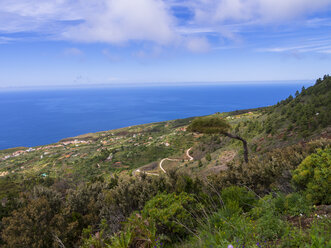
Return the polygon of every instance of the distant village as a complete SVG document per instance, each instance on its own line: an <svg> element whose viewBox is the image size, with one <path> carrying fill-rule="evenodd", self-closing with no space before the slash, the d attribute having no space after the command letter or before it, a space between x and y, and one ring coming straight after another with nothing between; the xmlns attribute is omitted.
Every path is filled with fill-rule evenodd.
<svg viewBox="0 0 331 248"><path fill-rule="evenodd" d="M73 145L84 144L88 144L92 142L90 141L79 140L75 139L76 140L62 142L59 144L49 145L36 148L29 148L25 150L20 150L16 151L11 154L5 156L1 158L0 159L1 160L3 161L9 158L16 157L23 155L27 153L35 151L46 150L54 148L65 147L65 146L75 144Z"/></svg>
<svg viewBox="0 0 331 248"><path fill-rule="evenodd" d="M17 157L31 152L38 151L48 151L49 149L58 148L65 148L66 146L73 145L78 146L84 144L90 144L94 142L95 141L89 140L83 140L75 139L73 140L65 141L58 143L50 145L42 146L35 148L31 148L33 147L24 150L20 150L16 151L11 154L8 154L1 158L0 159L1 161L8 160L6 159ZM103 144L104 145L109 145L110 142L117 141L121 140L124 137L114 137L107 140L103 140L99 142ZM172 134L174 134L178 132L185 132L187 128L183 127L180 127L175 130ZM152 135L148 137L148 142L143 143L143 145L147 145L147 146L151 144L153 140L153 139ZM128 142L133 142L134 140L133 139L137 138L139 134L134 134L130 137L133 137L128 140ZM170 143L165 141L165 142L160 143L169 148L170 144ZM110 133L111 137L112 136L116 135L114 133ZM140 145L139 143L135 143L136 146ZM161 136L160 138L161 140L165 137ZM105 134L100 135L105 137ZM41 158L43 157L42 155Z"/></svg>

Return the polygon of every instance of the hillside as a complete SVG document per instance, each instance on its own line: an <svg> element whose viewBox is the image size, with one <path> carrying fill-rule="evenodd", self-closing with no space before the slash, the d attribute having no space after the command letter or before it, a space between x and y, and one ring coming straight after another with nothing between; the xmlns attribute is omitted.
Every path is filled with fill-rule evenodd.
<svg viewBox="0 0 331 248"><path fill-rule="evenodd" d="M251 247L331 247L330 237L331 215L331 150L331 77L327 75L313 86L305 89L270 107L213 114L229 123L229 132L244 138L248 142L249 162L244 162L242 145L240 141L223 135L194 133L186 130L195 118L190 118L154 123L83 135L65 139L53 144L28 148L14 148L0 151L0 223L1 233L0 246L9 247L227 247L227 245Z"/></svg>

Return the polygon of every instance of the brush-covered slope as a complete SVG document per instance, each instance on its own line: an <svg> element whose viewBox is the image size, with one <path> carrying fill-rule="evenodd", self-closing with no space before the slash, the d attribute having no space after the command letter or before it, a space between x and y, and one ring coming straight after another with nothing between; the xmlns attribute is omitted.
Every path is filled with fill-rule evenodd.
<svg viewBox="0 0 331 248"><path fill-rule="evenodd" d="M322 129L330 125L331 121L330 108L331 110L331 77L327 75L322 79L318 79L313 87L306 89L303 86L301 92L297 91L295 97L291 96L272 107L268 108L269 114L266 124L266 133L287 132L295 132L300 134L305 137L317 133Z"/></svg>

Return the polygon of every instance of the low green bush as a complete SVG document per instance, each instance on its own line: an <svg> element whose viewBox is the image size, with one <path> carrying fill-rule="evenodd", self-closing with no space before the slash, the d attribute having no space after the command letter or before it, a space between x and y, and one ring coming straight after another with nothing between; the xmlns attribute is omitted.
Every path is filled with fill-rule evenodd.
<svg viewBox="0 0 331 248"><path fill-rule="evenodd" d="M305 246L307 248L321 248L319 247L331 248L331 235L330 237L331 229L331 220L328 218L324 218L324 217L320 219L315 219L309 231L309 233L310 243Z"/></svg>
<svg viewBox="0 0 331 248"><path fill-rule="evenodd" d="M317 152L312 154L305 158L302 162L298 167L293 173L293 181L296 186L304 191L308 201L311 201L316 204L331 204L331 148L328 147L323 150L321 149L317 149Z"/></svg>
<svg viewBox="0 0 331 248"><path fill-rule="evenodd" d="M295 248L304 247L305 243L308 243L309 239L308 235L300 229L289 225L285 228L284 233L281 239L282 240L280 246L282 248Z"/></svg>
<svg viewBox="0 0 331 248"><path fill-rule="evenodd" d="M105 220L102 220L100 224L100 230L97 232L93 234L93 231L92 226L89 226L82 231L82 243L80 247L83 248L91 248L89 247L98 248L102 248L106 247L106 245L110 243L110 236L107 235L107 231L109 228Z"/></svg>
<svg viewBox="0 0 331 248"><path fill-rule="evenodd" d="M202 209L202 206L195 200L193 195L183 192L179 194L173 193L169 194L163 193L157 195L149 201L146 204L142 212L143 216L152 220L156 224L159 234L163 234L168 236L171 241L175 241L179 238L185 237L190 231L194 229L195 225L196 214Z"/></svg>
<svg viewBox="0 0 331 248"><path fill-rule="evenodd" d="M257 221L257 229L258 237L262 240L275 240L283 235L285 230L286 225L284 221L281 219L279 215L275 214L275 212L271 210L270 211L266 211Z"/></svg>
<svg viewBox="0 0 331 248"><path fill-rule="evenodd" d="M285 197L285 214L287 214L293 216L298 216L302 214L307 215L311 212L312 206L312 205L301 193L297 192L290 194Z"/></svg>
<svg viewBox="0 0 331 248"><path fill-rule="evenodd" d="M284 232L286 227L286 223L282 219L279 212L285 208L280 208L278 198L274 198L271 193L262 198L258 201L257 206L250 211L251 216L256 220L257 230L257 234L260 240L274 240L282 236Z"/></svg>
<svg viewBox="0 0 331 248"><path fill-rule="evenodd" d="M272 200L274 203L276 212L280 214L283 214L292 216L307 215L311 212L313 206L312 205L305 197L302 193L298 192L296 192L286 195L280 193Z"/></svg>
<svg viewBox="0 0 331 248"><path fill-rule="evenodd" d="M239 212L235 213L230 216L228 214L228 209L224 208L220 210L220 211L210 218L209 222L213 227L215 231L215 236L213 241L209 245L220 245L228 243L233 243L245 245L254 243L256 236L254 233L255 226L253 221L249 217L249 216L238 213ZM208 246L208 240L207 243L207 248ZM207 236L205 232L206 238Z"/></svg>
<svg viewBox="0 0 331 248"><path fill-rule="evenodd" d="M231 186L226 188L221 191L221 196L223 201L225 205L231 205L235 204L232 202L237 202L239 207L243 209L246 212L253 208L256 202L257 202L256 195L251 191L249 191L245 188L237 186Z"/></svg>
<svg viewBox="0 0 331 248"><path fill-rule="evenodd" d="M100 230L93 234L91 226L83 230L82 248L119 248L138 247L151 248L162 247L162 238L158 237L156 233L156 227L154 222L144 218L138 213L133 213L123 225L123 229L119 232L111 236L106 233L109 229L105 220L101 221Z"/></svg>

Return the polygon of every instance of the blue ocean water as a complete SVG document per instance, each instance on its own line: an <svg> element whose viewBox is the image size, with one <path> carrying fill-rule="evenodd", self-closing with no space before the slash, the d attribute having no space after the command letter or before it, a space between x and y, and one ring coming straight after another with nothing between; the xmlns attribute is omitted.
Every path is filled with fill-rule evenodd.
<svg viewBox="0 0 331 248"><path fill-rule="evenodd" d="M7 91L0 92L0 149L22 146L36 146L56 142L63 138L70 137L86 133L114 129L134 125L161 121L210 114L217 112L221 112L272 105L301 89L302 84L281 84L261 85L255 84L196 86L151 86L147 87L64 89L59 90ZM311 86L310 82L304 86Z"/></svg>

